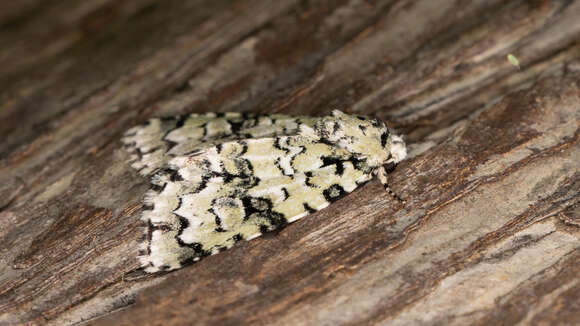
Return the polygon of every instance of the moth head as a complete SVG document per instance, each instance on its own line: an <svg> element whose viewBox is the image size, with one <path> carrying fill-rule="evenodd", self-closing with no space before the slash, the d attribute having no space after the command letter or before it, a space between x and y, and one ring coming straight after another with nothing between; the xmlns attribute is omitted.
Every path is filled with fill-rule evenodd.
<svg viewBox="0 0 580 326"><path fill-rule="evenodd" d="M325 141L333 144L338 147L345 149L354 154L359 158L367 160L367 164L371 167L378 167L384 165L395 165L406 157L407 153L405 144L402 138L392 133L386 125L381 120L365 117L345 114L338 110L334 110L331 116L321 119L316 128L320 137Z"/></svg>

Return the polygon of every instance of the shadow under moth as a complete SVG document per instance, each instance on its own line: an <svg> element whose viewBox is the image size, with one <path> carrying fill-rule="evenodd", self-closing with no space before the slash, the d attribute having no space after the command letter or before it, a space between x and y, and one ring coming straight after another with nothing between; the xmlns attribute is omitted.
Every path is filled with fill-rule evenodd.
<svg viewBox="0 0 580 326"><path fill-rule="evenodd" d="M145 196L145 209L142 216L147 228L139 259L145 271L152 272L173 270L230 247L240 240L254 239L263 233L275 230L323 208L371 179L376 175L388 191L387 172L407 156L406 147L401 137L393 134L382 121L359 116L348 115L336 110L330 116L320 117L251 114L247 113L207 113L149 120L146 124L134 127L127 131L122 140L131 154L131 166L143 175L151 177L152 188Z"/></svg>

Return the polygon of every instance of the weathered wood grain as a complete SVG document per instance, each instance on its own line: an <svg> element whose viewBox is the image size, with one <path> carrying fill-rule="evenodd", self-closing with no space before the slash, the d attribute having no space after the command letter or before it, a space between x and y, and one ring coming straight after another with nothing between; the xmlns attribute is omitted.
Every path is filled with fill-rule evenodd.
<svg viewBox="0 0 580 326"><path fill-rule="evenodd" d="M389 325L541 324L572 325L580 323L580 144L580 2L576 1L302 1L279 0L209 1L51 1L31 0L0 4L0 190L0 325L74 324L89 320L96 325L164 324ZM151 276L135 274L141 197L149 185L131 169L118 139L124 130L150 117L204 111L244 111L321 115L335 109L382 117L406 135L412 155L391 176L392 186L407 202L404 206L385 195L378 183L370 183L324 210L291 225L274 236L258 238L171 274ZM518 56L521 68L513 67L506 58L508 52Z"/></svg>

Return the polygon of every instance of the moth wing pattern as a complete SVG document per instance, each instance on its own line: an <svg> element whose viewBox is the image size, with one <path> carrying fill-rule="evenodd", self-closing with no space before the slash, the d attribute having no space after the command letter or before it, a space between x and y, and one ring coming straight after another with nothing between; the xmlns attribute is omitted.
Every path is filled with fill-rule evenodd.
<svg viewBox="0 0 580 326"><path fill-rule="evenodd" d="M256 138L281 135L291 135L297 132L299 125L313 125L317 119L310 117L292 117L285 115L268 115L232 112L224 113L211 113L183 115L174 117L156 118L150 119L143 125L133 127L126 132L122 140L131 156L130 160L131 166L137 170L143 175L149 175L164 167L172 157L191 154L225 141L249 138Z"/></svg>
<svg viewBox="0 0 580 326"><path fill-rule="evenodd" d="M332 117L319 118L231 113L223 114L207 113L164 119L152 119L147 124L130 129L123 140L132 155L132 166L144 175L151 175L152 188L145 196L146 207L141 218L147 225L146 240L142 243L140 261L146 272L173 270L230 247L240 240L250 240L266 232L278 229L326 206L369 180L383 168L382 163L397 164L407 153L400 136L391 135L383 123L377 120L368 121L364 118L346 115L335 110Z"/></svg>
<svg viewBox="0 0 580 326"><path fill-rule="evenodd" d="M353 158L351 153L325 144L317 143L304 136L282 136L273 138L259 138L221 143L190 156L178 156L167 162L170 168L155 176L156 187L147 194L145 202L153 208L144 212L143 218L149 227L144 255L140 259L148 272L175 269L206 256L230 247L236 242L242 239L250 240L266 232L278 229L311 213L324 208L334 201L372 178L369 170L361 167L362 163Z"/></svg>

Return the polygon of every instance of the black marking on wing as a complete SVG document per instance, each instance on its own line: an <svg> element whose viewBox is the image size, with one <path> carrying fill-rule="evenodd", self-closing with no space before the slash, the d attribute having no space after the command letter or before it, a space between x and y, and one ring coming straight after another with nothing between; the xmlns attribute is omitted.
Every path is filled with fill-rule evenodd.
<svg viewBox="0 0 580 326"><path fill-rule="evenodd" d="M167 232L172 230L172 228L170 225L164 224L151 224L150 228L151 232L158 230L163 232Z"/></svg>
<svg viewBox="0 0 580 326"><path fill-rule="evenodd" d="M323 191L323 194L325 198L328 202L333 202L337 200L346 194L345 190L341 186L337 184L333 184L328 188Z"/></svg>
<svg viewBox="0 0 580 326"><path fill-rule="evenodd" d="M335 122L334 124L333 122L333 132L334 134L338 133L339 130L340 132L341 126L340 124Z"/></svg>
<svg viewBox="0 0 580 326"><path fill-rule="evenodd" d="M246 178L254 174L254 169L253 165L250 160L246 159L243 159L243 164L245 164L245 166L244 167L241 162L240 164L241 164L239 168L244 168L248 169L249 173L249 174L244 173L243 171L242 176L242 177L246 177Z"/></svg>
<svg viewBox="0 0 580 326"><path fill-rule="evenodd" d="M242 182L239 183L239 186L243 188L248 189L253 187L259 184L260 180L260 178L252 176L246 178L242 178Z"/></svg>
<svg viewBox="0 0 580 326"><path fill-rule="evenodd" d="M212 201L211 208L207 211L212 214L213 214L215 218L215 222L217 226L214 230L217 232L226 232L222 225L222 221L218 214L215 210L214 208L217 206L217 200L215 197Z"/></svg>
<svg viewBox="0 0 580 326"><path fill-rule="evenodd" d="M261 210L256 209L252 203L252 201L253 197L247 196L241 198L242 203L244 208L244 219L247 220L252 214L261 212L259 211Z"/></svg>
<svg viewBox="0 0 580 326"><path fill-rule="evenodd" d="M181 266L182 267L194 264L199 257L200 256L186 256L186 258L182 259L179 261Z"/></svg>
<svg viewBox="0 0 580 326"><path fill-rule="evenodd" d="M199 243L195 242L197 243L187 244L186 245L186 246L194 250L196 254L200 255L197 257L203 257L211 255L211 252L203 249L203 247L201 243Z"/></svg>
<svg viewBox="0 0 580 326"><path fill-rule="evenodd" d="M290 196L288 190L284 187L282 188L281 189L284 195L284 199L282 200L287 200L289 197Z"/></svg>
<svg viewBox="0 0 580 326"><path fill-rule="evenodd" d="M355 157L356 156L351 156L347 161L351 162L355 168L356 169L363 172L367 174L371 172L373 170L365 163L367 163L367 159L365 158L360 159Z"/></svg>
<svg viewBox="0 0 580 326"><path fill-rule="evenodd" d="M186 115L180 115L176 123L176 127L175 129L182 127L185 123L186 121L191 115L184 114Z"/></svg>
<svg viewBox="0 0 580 326"><path fill-rule="evenodd" d="M141 173L142 170L146 168L149 168L147 167L149 166L145 165L135 171L139 172L137 173Z"/></svg>
<svg viewBox="0 0 580 326"><path fill-rule="evenodd" d="M237 156L241 156L247 153L248 149L248 145L247 142L243 141L239 141L240 145L242 145L242 149L240 153L238 154L237 155Z"/></svg>
<svg viewBox="0 0 580 326"><path fill-rule="evenodd" d="M193 263L196 257L202 257L210 255L212 253L209 251L203 250L203 247L201 243L186 243L180 238L186 228L189 227L190 224L188 219L182 216L175 214L178 216L180 224L178 232L175 238L179 246L191 248L195 253L196 255L189 257L189 255L186 259L180 260L180 264L186 264Z"/></svg>
<svg viewBox="0 0 580 326"><path fill-rule="evenodd" d="M175 124L173 127L169 127L161 138L162 141L164 141L167 147L166 152L170 151L173 147L175 147L178 143L171 140L166 139L167 135L173 131L180 128L184 125L186 121L191 115L181 115L177 117L164 117L159 119L163 122L172 122L176 120Z"/></svg>
<svg viewBox="0 0 580 326"><path fill-rule="evenodd" d="M255 121L251 121L249 120L254 120L256 119L249 114L250 113L244 112L243 111L242 115L235 120L227 120L230 125L231 131L233 135L239 136L241 131L242 130L250 127L249 124L254 125L255 125Z"/></svg>
<svg viewBox="0 0 580 326"><path fill-rule="evenodd" d="M184 180L182 176L179 173L179 171L168 168L161 170L168 175L169 175L171 181L173 182L182 181Z"/></svg>
<svg viewBox="0 0 580 326"><path fill-rule="evenodd" d="M151 221L149 220L147 220L147 231L146 235L147 241L147 247L146 252L147 250L147 255L150 255L151 253L151 245L153 229L153 225Z"/></svg>
<svg viewBox="0 0 580 326"><path fill-rule="evenodd" d="M290 164L293 168L295 164L294 162L297 156L303 153L306 149L306 147L304 146L299 146L300 150L300 151L293 156L292 157L290 161Z"/></svg>
<svg viewBox="0 0 580 326"><path fill-rule="evenodd" d="M276 212L269 211L267 215L265 216L268 220L270 222L269 226L265 225L261 225L260 228L260 232L264 234L271 234L273 233L274 235L281 231L284 227L286 227L288 223L287 220L283 214Z"/></svg>
<svg viewBox="0 0 580 326"><path fill-rule="evenodd" d="M206 122L201 125L201 128L203 128L202 136L201 139L205 140L209 132L208 129L208 123Z"/></svg>
<svg viewBox="0 0 580 326"><path fill-rule="evenodd" d="M157 185L152 183L151 186L151 190L156 191L154 192L159 193L163 192L163 191L167 185L167 182L166 182L162 184L164 185Z"/></svg>
<svg viewBox="0 0 580 326"><path fill-rule="evenodd" d="M157 267L161 270L159 271L166 271L170 269L171 267L168 265L164 265Z"/></svg>
<svg viewBox="0 0 580 326"><path fill-rule="evenodd" d="M275 141L273 146L277 149L283 151L287 154L291 153L290 152L290 150L286 147L281 146L284 145L281 143L282 139L286 139L287 141L287 138L277 137ZM286 144L285 144L286 146L288 145Z"/></svg>
<svg viewBox="0 0 580 326"><path fill-rule="evenodd" d="M325 166L335 165L336 168L335 173L337 175L342 176L345 170L344 165L344 160L338 157L326 156L322 156L321 159L323 163L321 167L327 167Z"/></svg>
<svg viewBox="0 0 580 326"><path fill-rule="evenodd" d="M188 228L190 224L188 219L180 215L176 214L174 214L178 217L180 225L179 226L179 234L181 234L185 228L186 230L187 226Z"/></svg>
<svg viewBox="0 0 580 326"><path fill-rule="evenodd" d="M310 171L308 171L304 173L306 177L305 181L305 185L306 185L312 188L318 188L318 186L317 185L312 183L310 180L313 176L313 173Z"/></svg>
<svg viewBox="0 0 580 326"><path fill-rule="evenodd" d="M139 147L135 147L135 153L138 157L140 161L141 160L143 159L143 153Z"/></svg>
<svg viewBox="0 0 580 326"><path fill-rule="evenodd" d="M269 222L266 224L260 225L260 232L263 233L270 232L283 227L287 224L287 220L283 214L272 211L273 204L270 199L262 197L256 197L246 196L241 198L244 208L244 220L250 219L253 217L265 218Z"/></svg>
<svg viewBox="0 0 580 326"><path fill-rule="evenodd" d="M389 135L388 131L386 131L381 134L381 146L384 147L386 146L388 137Z"/></svg>
<svg viewBox="0 0 580 326"><path fill-rule="evenodd" d="M201 154L203 152L199 149L194 149L186 153L180 154L180 156L186 156L193 157ZM172 154L171 156L173 156Z"/></svg>
<svg viewBox="0 0 580 326"><path fill-rule="evenodd" d="M177 207L171 212L173 213L178 210L179 210L182 205L182 197L179 197Z"/></svg>
<svg viewBox="0 0 580 326"><path fill-rule="evenodd" d="M308 205L308 203L304 202L303 205L304 209L309 213L313 213L317 210Z"/></svg>
<svg viewBox="0 0 580 326"><path fill-rule="evenodd" d="M367 127L363 125L359 125L359 129L363 132L364 135L366 135Z"/></svg>
<svg viewBox="0 0 580 326"><path fill-rule="evenodd" d="M285 172L284 168L281 166L280 162L281 158L279 157L277 157L274 162L274 163L276 167L280 172L282 175L286 175Z"/></svg>

